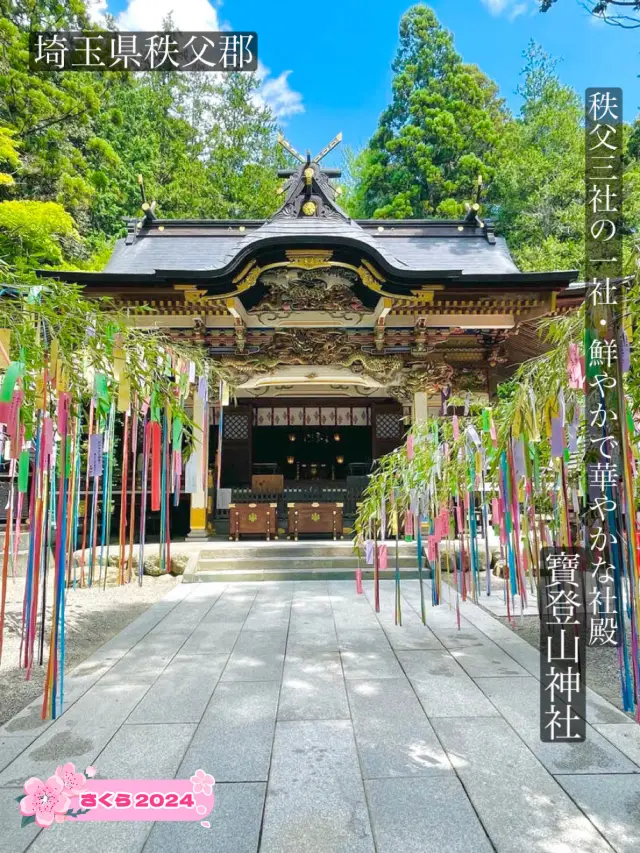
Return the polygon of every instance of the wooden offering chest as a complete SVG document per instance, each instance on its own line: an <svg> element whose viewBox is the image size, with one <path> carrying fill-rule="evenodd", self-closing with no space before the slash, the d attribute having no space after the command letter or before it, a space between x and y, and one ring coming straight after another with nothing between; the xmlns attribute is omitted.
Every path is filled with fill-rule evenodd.
<svg viewBox="0 0 640 853"><path fill-rule="evenodd" d="M239 540L240 535L246 534L253 535L265 535L266 540L277 539L276 511L278 503L229 503L229 509L230 539Z"/></svg>
<svg viewBox="0 0 640 853"><path fill-rule="evenodd" d="M305 534L326 533L332 534L334 540L342 537L343 525L343 503L324 503L315 502L311 503L287 503L288 517L288 534L297 541L299 533Z"/></svg>

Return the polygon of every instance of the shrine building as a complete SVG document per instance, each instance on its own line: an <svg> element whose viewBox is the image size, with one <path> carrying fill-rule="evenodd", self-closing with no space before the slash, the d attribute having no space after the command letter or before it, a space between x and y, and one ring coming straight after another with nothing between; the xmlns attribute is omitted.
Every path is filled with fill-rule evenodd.
<svg viewBox="0 0 640 853"><path fill-rule="evenodd" d="M323 534L338 536L349 533L359 498L374 460L401 444L409 423L440 412L444 399L471 391L488 399L519 362L541 351L532 321L581 301L569 287L577 271L521 272L490 222L480 218L478 204L470 204L464 220L353 220L339 206L338 170L321 167L322 158L339 140L339 136L319 156L302 156L280 140L300 165L283 171L282 206L267 220L162 220L148 206L143 219L130 222L103 272L43 272L39 275L82 284L88 295L110 295L121 307L149 306L150 310L134 319L138 325L164 328L173 338L202 346L219 367L232 395L227 406L215 399L193 412L206 438L195 447L209 471L209 492L186 495L172 522L172 536L239 535L257 525L260 535L306 534L318 524ZM290 503L300 509L292 531Z"/></svg>

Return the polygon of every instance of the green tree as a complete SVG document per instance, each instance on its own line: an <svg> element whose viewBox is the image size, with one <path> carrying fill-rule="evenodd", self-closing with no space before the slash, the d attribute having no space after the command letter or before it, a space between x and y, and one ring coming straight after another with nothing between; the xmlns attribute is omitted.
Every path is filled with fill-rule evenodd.
<svg viewBox="0 0 640 853"><path fill-rule="evenodd" d="M107 148L95 146L91 122L100 110L104 76L91 73L68 73L51 70L36 73L28 68L28 30L78 29L89 26L83 0L60 3L49 0L37 0L29 3L18 0L0 0L0 125L8 129L20 151L23 167L15 178L15 190L21 197L59 202L82 223L86 218L95 190L90 181L91 159L95 164L98 154L107 159L114 156Z"/></svg>
<svg viewBox="0 0 640 853"><path fill-rule="evenodd" d="M515 259L523 270L584 269L585 134L583 121L584 107L578 92L560 82L556 72L557 62L532 41L525 53L524 81L518 90L523 99L520 115L506 126L499 147L496 173L488 194L489 209L499 232L505 235ZM640 224L640 193L639 122L635 126L625 128L624 210L626 255L634 254L633 237Z"/></svg>
<svg viewBox="0 0 640 853"><path fill-rule="evenodd" d="M32 200L0 201L0 257L4 263L9 264L19 270L24 270L38 266L47 266L61 264L64 259L63 248L79 238L73 220L60 204L53 202L43 202Z"/></svg>
<svg viewBox="0 0 640 853"><path fill-rule="evenodd" d="M496 144L508 116L495 84L475 66L464 63L454 47L452 35L440 25L434 12L425 5L416 5L405 14L400 21L400 44L392 67L394 72L392 102L381 115L377 130L354 166L358 187L350 194L349 202L352 214L365 217L417 218L432 215L455 217L464 211L464 202L470 199L479 174L489 180L493 173Z"/></svg>
<svg viewBox="0 0 640 853"><path fill-rule="evenodd" d="M178 72L135 74L126 72L86 73L50 70L35 73L28 66L28 30L90 29L84 0L0 0L0 204L8 200L0 249L12 263L39 264L100 268L111 240L123 232L123 220L139 213L141 199L137 176L143 173L148 197L157 201L157 214L166 217L263 217L277 207L277 167L286 164L276 142L275 121L270 111L259 103L257 78L246 74L216 76ZM35 232L46 242L38 249L31 230L20 236L20 226L29 226L30 215L38 222ZM37 202L58 205L53 207L37 212ZM60 249L54 253L51 241Z"/></svg>
<svg viewBox="0 0 640 853"><path fill-rule="evenodd" d="M501 137L496 173L488 195L491 211L498 231L506 236L515 259L524 270L569 269L581 267L584 251L584 132L582 124L583 107L576 92L559 81L555 69L557 63L532 41L525 53L524 80L518 91L524 99L519 117L507 124Z"/></svg>

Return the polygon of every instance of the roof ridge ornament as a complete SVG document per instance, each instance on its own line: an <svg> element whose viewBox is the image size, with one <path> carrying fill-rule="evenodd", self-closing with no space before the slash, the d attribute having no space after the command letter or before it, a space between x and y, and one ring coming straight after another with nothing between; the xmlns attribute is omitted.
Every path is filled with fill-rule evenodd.
<svg viewBox="0 0 640 853"><path fill-rule="evenodd" d="M278 176L288 179L276 192L285 194L284 204L270 219L286 219L309 218L334 219L349 221L349 217L338 205L336 199L341 189L332 186L328 179L341 176L341 169L320 167L320 163L342 140L342 133L338 133L312 160L309 149L304 158L280 132L276 135L278 144L298 161L299 165L294 169L278 170Z"/></svg>
<svg viewBox="0 0 640 853"><path fill-rule="evenodd" d="M310 160L310 153L308 150L306 160L291 144L281 132L277 133L277 142L290 154L301 163L305 163ZM340 132L310 161L314 163L318 163L338 145L339 145L343 137L342 132Z"/></svg>

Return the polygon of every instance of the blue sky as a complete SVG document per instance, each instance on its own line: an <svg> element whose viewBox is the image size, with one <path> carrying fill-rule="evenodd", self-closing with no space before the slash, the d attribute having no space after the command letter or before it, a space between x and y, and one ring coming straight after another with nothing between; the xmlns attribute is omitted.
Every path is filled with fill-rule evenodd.
<svg viewBox="0 0 640 853"><path fill-rule="evenodd" d="M297 0L226 0L222 3L194 0L93 0L98 10L117 15L122 29L155 29L170 10L181 30L229 29L258 31L260 60L264 67L263 98L274 107L292 144L303 152L308 146L315 155L337 132L343 131L344 143L355 149L362 147L375 129L378 116L390 99L391 67L397 44L399 19L412 4L407 0L324 0L318 3L301 3ZM558 72L563 80L581 92L588 86L622 85L625 96L625 118L632 121L640 110L640 30L622 30L597 21L582 8L579 0L559 0L551 12L543 15L536 11L536 0L432 0L429 4L436 12L442 24L454 34L456 48L465 61L474 63L497 82L510 107L516 112L519 104L515 92L523 62L521 55L532 37L549 53L562 59ZM338 152L325 162L339 162Z"/></svg>

